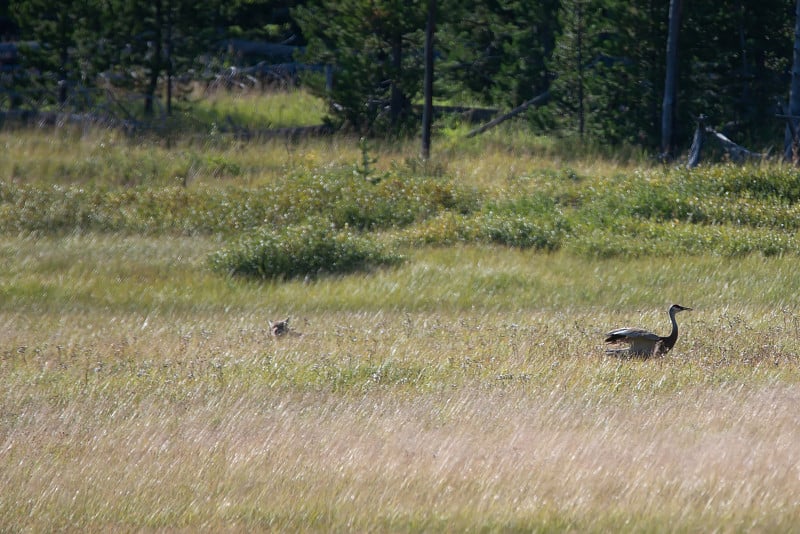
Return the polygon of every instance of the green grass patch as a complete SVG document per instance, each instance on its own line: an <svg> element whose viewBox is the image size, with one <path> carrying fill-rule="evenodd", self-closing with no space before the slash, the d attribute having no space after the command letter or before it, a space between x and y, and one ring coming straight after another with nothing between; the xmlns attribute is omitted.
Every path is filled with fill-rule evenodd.
<svg viewBox="0 0 800 534"><path fill-rule="evenodd" d="M215 129L236 127L248 129L256 133L265 129L304 126L313 126L323 124L327 111L325 102L303 90L290 91L238 92L219 92L193 102L185 113L184 120L205 127L204 133L213 133Z"/></svg>
<svg viewBox="0 0 800 534"><path fill-rule="evenodd" d="M560 250L591 258L700 256L741 257L753 254L764 256L800 254L796 237L800 224L800 211L791 186L798 180L793 170L781 167L744 169L702 169L693 174L684 170L658 170L591 179L571 171L535 173L492 188L466 187L447 177L417 176L402 168L384 172L379 181L369 181L348 166L336 166L321 172L295 172L258 187L223 185L114 187L109 185L72 185L0 182L0 232L11 234L62 235L76 232L117 233L132 235L214 235L239 238L238 245L220 250L211 260L218 271L270 278L291 278L321 272L346 272L368 265L393 264L394 260L380 252L385 245L401 251L416 247L479 243L554 252Z"/></svg>
<svg viewBox="0 0 800 534"><path fill-rule="evenodd" d="M29 232L62 233L76 231L116 232L154 234L232 233L252 230L263 225L283 226L302 223L312 213L340 227L349 226L362 231L406 226L442 211L467 212L477 207L477 196L474 191L444 180L391 177L374 185L344 169L324 175L301 174L285 177L268 188L218 187L112 187L23 184L0 181L0 232Z"/></svg>

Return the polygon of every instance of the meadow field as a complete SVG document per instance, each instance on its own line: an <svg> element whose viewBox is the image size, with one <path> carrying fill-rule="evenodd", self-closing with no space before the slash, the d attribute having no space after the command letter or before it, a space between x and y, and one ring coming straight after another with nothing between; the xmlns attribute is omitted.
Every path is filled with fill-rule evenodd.
<svg viewBox="0 0 800 534"><path fill-rule="evenodd" d="M722 164L690 170L588 151L579 153L508 127L475 140L440 130L430 162L418 161L414 141L365 145L354 138L242 141L212 136L170 145L151 139L127 139L112 131L30 130L0 131L6 154L0 171L0 532L255 532L788 532L800 522L800 328L798 256L800 174L777 162L744 167ZM694 308L679 316L680 336L674 350L660 359L621 359L604 354L603 333L622 325L644 326L665 335L672 302ZM292 333L270 337L268 321L289 317Z"/></svg>

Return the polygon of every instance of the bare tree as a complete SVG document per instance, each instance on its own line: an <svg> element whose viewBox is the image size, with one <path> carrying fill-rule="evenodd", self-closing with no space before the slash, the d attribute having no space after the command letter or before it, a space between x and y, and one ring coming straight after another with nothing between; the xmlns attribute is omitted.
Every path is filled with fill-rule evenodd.
<svg viewBox="0 0 800 534"><path fill-rule="evenodd" d="M669 159L673 156L673 132L675 117L677 86L678 40L681 12L681 0L670 0L665 83L665 88L662 109L662 157Z"/></svg>
<svg viewBox="0 0 800 534"><path fill-rule="evenodd" d="M424 87L424 101L422 123L421 157L426 160L430 157L431 132L433 108L432 101L434 68L433 63L433 42L435 27L435 22L436 0L428 0L428 11L425 38L425 64Z"/></svg>
<svg viewBox="0 0 800 534"><path fill-rule="evenodd" d="M798 141L796 133L800 116L800 0L797 0L795 16L796 15L794 37L793 61L789 101L789 111L787 119L787 125L785 137L785 150L784 154L786 159L791 160L795 159L794 148Z"/></svg>

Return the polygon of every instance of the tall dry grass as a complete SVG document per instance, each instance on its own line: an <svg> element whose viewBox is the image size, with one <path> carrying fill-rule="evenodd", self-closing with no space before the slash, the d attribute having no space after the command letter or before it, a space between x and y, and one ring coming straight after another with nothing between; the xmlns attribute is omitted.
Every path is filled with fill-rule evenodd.
<svg viewBox="0 0 800 534"><path fill-rule="evenodd" d="M6 238L1 245L0 308L0 485L0 526L6 531L288 531L610 531L790 530L798 519L797 391L800 318L781 293L797 282L792 258L681 259L682 272L663 262L612 260L597 263L565 255L467 247L421 254L406 266L373 274L259 285L210 275L203 260L214 240L75 235L64 238ZM655 361L621 360L603 355L602 332L627 323L665 330L666 312L649 304L662 291L697 309L681 316L681 336L674 352ZM289 314L296 335L272 339L266 320Z"/></svg>
<svg viewBox="0 0 800 534"><path fill-rule="evenodd" d="M683 317L684 334L673 354L656 361L624 361L604 356L597 333L580 325L605 326L605 314L593 310L493 312L308 312L292 319L297 336L270 338L262 311L174 313L111 312L98 309L68 315L3 312L0 322L3 337L0 445L0 524L9 531L251 530L356 531L570 530L575 531L786 531L798 521L799 453L797 340L774 351L761 346L770 335L753 336L749 315L725 338L705 339L704 326L725 320L722 309L705 310ZM793 336L790 322L774 336Z"/></svg>

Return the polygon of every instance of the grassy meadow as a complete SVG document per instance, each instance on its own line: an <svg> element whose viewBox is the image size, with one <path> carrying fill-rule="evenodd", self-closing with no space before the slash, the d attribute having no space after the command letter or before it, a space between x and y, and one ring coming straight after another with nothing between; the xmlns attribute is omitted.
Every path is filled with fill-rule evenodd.
<svg viewBox="0 0 800 534"><path fill-rule="evenodd" d="M0 163L0 503L0 532L259 531L380 532L694 532L789 532L800 522L800 310L796 304L800 183L796 170L774 163L748 167L710 166L691 171L569 147L507 127L465 140L454 130L440 129L429 162L418 161L415 142L363 144L352 138L240 141L209 132L166 147L155 139L129 140L111 131L29 130L0 132L6 155ZM628 360L604 355L603 333L628 324L668 332L667 308L673 301L695 308L678 316L681 329L676 349L660 359ZM290 316L291 334L271 338L268 321ZM260 102L212 104L248 110Z"/></svg>

